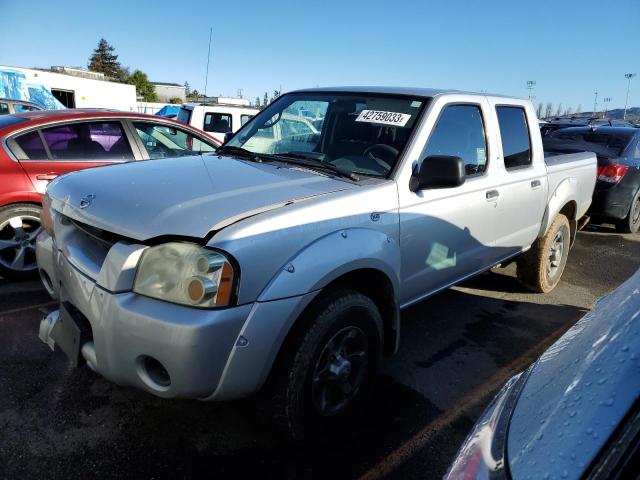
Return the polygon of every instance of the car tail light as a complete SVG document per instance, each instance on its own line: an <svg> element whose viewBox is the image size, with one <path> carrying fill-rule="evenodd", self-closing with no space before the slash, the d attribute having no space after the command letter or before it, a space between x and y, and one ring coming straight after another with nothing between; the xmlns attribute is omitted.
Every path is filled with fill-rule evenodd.
<svg viewBox="0 0 640 480"><path fill-rule="evenodd" d="M598 175L597 180L606 182L614 184L619 182L623 178L627 171L629 167L624 165L616 164L610 164L612 165L602 166L598 167Z"/></svg>

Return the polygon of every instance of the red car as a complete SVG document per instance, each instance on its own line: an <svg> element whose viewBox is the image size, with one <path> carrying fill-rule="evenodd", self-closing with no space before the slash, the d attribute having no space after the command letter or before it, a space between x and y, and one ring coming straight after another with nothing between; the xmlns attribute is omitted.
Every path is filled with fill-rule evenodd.
<svg viewBox="0 0 640 480"><path fill-rule="evenodd" d="M57 111L44 111L4 115L0 117L0 277L16 279L27 277L37 271L34 247L35 238L40 228L40 212L42 198L48 183L58 175L81 169L123 162L211 153L215 151L221 142L192 127L157 116L113 111L72 109Z"/></svg>

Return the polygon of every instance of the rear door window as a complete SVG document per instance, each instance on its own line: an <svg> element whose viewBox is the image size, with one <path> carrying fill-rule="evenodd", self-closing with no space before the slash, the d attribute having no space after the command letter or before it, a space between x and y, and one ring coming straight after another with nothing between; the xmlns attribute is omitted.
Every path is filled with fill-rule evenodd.
<svg viewBox="0 0 640 480"><path fill-rule="evenodd" d="M74 123L46 128L41 131L51 154L52 160L93 161L125 161L134 159L130 145L120 122L108 121L104 122L90 122Z"/></svg>
<svg viewBox="0 0 640 480"><path fill-rule="evenodd" d="M14 107L15 113L27 112L36 111L40 110L40 109L34 106L21 104L14 104Z"/></svg>
<svg viewBox="0 0 640 480"><path fill-rule="evenodd" d="M203 130L207 132L223 133L232 132L233 125L232 124L232 118L231 114L226 113L214 112L210 112L205 114Z"/></svg>
<svg viewBox="0 0 640 480"><path fill-rule="evenodd" d="M17 155L20 160L46 160L48 159L46 151L38 131L33 131L19 136L15 138L15 141L22 150L24 156L19 154Z"/></svg>
<svg viewBox="0 0 640 480"><path fill-rule="evenodd" d="M460 157L464 162L466 175L470 176L483 173L486 169L487 163L487 145L481 111L479 105L450 105L445 108L440 116L421 158L443 155Z"/></svg>
<svg viewBox="0 0 640 480"><path fill-rule="evenodd" d="M176 120L182 123L186 124L190 124L192 110L187 108L182 107L179 111L177 115Z"/></svg>
<svg viewBox="0 0 640 480"><path fill-rule="evenodd" d="M532 161L530 135L525 111L522 107L508 106L498 106L496 109L500 132L505 168L508 170L520 167L525 167L531 165Z"/></svg>
<svg viewBox="0 0 640 480"><path fill-rule="evenodd" d="M6 103L4 103L0 102L0 115L10 114L9 113L9 105Z"/></svg>

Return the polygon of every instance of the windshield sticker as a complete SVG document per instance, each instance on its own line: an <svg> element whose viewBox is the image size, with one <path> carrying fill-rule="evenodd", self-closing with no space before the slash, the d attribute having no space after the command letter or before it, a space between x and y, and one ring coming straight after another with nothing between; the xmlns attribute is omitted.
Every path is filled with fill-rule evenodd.
<svg viewBox="0 0 640 480"><path fill-rule="evenodd" d="M406 114L393 112L370 110L362 110L356 119L357 122L361 122L374 123L397 126L404 127L411 117L411 114Z"/></svg>

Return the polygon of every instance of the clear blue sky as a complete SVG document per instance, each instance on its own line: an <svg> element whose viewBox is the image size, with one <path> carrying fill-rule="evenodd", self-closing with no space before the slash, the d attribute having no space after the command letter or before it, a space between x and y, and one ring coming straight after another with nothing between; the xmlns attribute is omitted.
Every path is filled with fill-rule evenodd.
<svg viewBox="0 0 640 480"><path fill-rule="evenodd" d="M640 0L437 1L325 0L314 2L299 1L145 0L111 0L104 2L57 0L0 0L3 22L0 31L0 65L48 67L52 65L84 66L101 36L115 46L122 65L145 71L153 81L186 82L203 92L209 27L214 27L208 94L235 95L238 87L252 100L282 86L284 91L305 87L337 85L391 85L453 88L527 96L526 80L536 80L535 100L592 110L595 89L600 92L599 98L612 97L611 108L623 107L626 90L625 72L637 72L639 76L632 83L631 105L640 106Z"/></svg>

